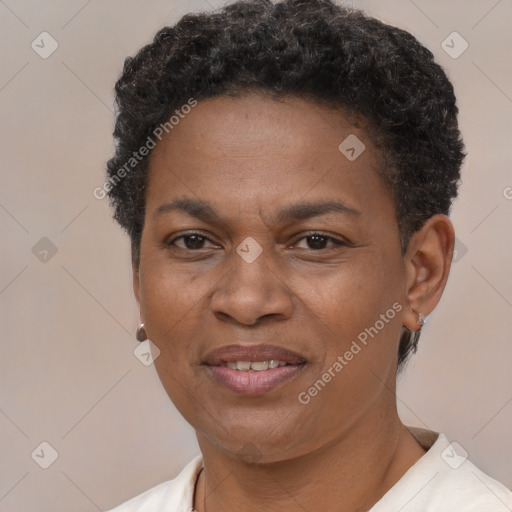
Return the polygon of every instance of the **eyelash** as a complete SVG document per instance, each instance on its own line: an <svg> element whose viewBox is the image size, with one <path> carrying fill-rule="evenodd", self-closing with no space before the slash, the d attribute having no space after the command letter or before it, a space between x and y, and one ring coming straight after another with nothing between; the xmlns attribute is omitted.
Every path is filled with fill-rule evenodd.
<svg viewBox="0 0 512 512"><path fill-rule="evenodd" d="M311 232L306 235L300 238L294 242L295 244L300 241L314 236L318 236L334 243L334 247L329 248L315 249L308 249L314 252L326 251L337 247L344 246L348 246L349 244L341 240L331 236L325 234L321 232ZM169 248L175 245L175 241L182 239L194 236L198 236L203 239L212 242L209 238L200 232L191 232L186 234L179 236L169 241L165 242L165 246ZM194 249L190 249L179 247L178 248L185 251L199 252L205 248Z"/></svg>

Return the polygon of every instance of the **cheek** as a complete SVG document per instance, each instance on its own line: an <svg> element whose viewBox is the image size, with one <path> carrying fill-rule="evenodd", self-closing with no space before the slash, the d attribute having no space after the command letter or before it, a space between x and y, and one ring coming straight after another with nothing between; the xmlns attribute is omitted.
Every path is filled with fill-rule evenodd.
<svg viewBox="0 0 512 512"><path fill-rule="evenodd" d="M392 255L376 255L369 252L365 255L352 261L343 268L343 266L324 281L322 288L315 290L323 296L321 300L325 306L325 310L329 323L335 325L338 332L343 332L355 338L362 331L371 326L397 302L402 303L404 297L403 286L403 277L400 269L399 260L394 260ZM384 320L386 325L392 324L397 312L395 307Z"/></svg>
<svg viewBox="0 0 512 512"><path fill-rule="evenodd" d="M389 383L393 379L402 324L400 314L404 307L403 279L399 259L393 260L390 255L375 256L375 254L363 259L345 272L340 272L328 281L329 285L324 290L324 314L322 318L324 325L328 325L330 338L326 345L326 357L315 373L319 379L327 372L336 375L324 397L327 402L332 400L346 407L357 409L366 407L383 389L383 382Z"/></svg>
<svg viewBox="0 0 512 512"><path fill-rule="evenodd" d="M314 396L308 406L317 421L321 421L327 431L336 431L340 423L339 410L347 418L358 418L379 401L393 399L387 389L392 389L401 327L400 312L403 308L400 284L396 281L399 277L399 266L394 270L377 259L372 259L373 265L364 265L365 271L353 269L325 281L326 286L322 289L324 307L321 311L321 322L317 322L317 332L324 332L325 336L319 338L325 349L325 356L314 369L311 380L303 391ZM319 381L326 382L325 386Z"/></svg>
<svg viewBox="0 0 512 512"><path fill-rule="evenodd" d="M180 330L187 321L188 317L192 317L201 300L208 292L208 286L206 280L198 279L186 271L182 265L173 265L165 255L160 253L152 254L148 251L143 255L140 273L140 288L141 310L148 330L148 334L152 334L156 341L165 339L164 332L172 336L174 329Z"/></svg>
<svg viewBox="0 0 512 512"><path fill-rule="evenodd" d="M198 321L197 316L202 297L206 292L199 280L191 280L182 272L174 272L173 267L164 258L149 256L144 262L144 266L141 270L140 288L141 310L147 329L148 336L160 350L159 356L155 361L155 368L165 390L173 403L187 420L192 423L197 422L196 414L197 402L193 397L200 396L196 380L197 368L194 364L194 334Z"/></svg>

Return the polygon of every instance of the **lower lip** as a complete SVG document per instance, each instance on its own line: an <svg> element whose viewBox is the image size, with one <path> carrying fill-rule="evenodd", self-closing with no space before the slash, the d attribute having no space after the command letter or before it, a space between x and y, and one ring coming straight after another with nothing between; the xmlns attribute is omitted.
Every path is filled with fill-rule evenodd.
<svg viewBox="0 0 512 512"><path fill-rule="evenodd" d="M215 379L236 394L248 396L259 396L270 392L285 383L295 378L306 364L304 363L296 365L287 365L261 371L242 371L221 366L206 366Z"/></svg>

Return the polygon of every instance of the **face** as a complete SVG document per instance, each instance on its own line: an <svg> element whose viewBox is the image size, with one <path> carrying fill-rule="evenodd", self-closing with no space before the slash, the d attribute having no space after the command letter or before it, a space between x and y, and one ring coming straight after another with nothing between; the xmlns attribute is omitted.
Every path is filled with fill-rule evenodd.
<svg viewBox="0 0 512 512"><path fill-rule="evenodd" d="M161 351L154 364L168 396L202 439L229 453L243 453L249 445L265 461L283 460L308 453L340 437L357 422L373 420L395 405L390 388L394 388L397 356L405 297L405 273L393 199L378 173L381 157L363 128L351 125L341 111L327 110L309 101L293 98L277 101L260 94L234 98L222 97L200 101L159 143L151 155L139 268L134 269L134 287L149 338ZM366 146L358 157L353 136ZM339 145L350 136L348 147Z"/></svg>

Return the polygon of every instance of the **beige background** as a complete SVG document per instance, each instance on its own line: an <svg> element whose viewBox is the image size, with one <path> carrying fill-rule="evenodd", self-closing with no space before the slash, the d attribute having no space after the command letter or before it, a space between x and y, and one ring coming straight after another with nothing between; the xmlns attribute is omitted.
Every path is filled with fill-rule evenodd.
<svg viewBox="0 0 512 512"><path fill-rule="evenodd" d="M153 366L145 367L134 355L138 311L132 296L128 240L111 220L107 200L96 200L91 192L103 182L104 162L112 155L113 87L126 55L131 55L165 24L172 24L185 12L222 5L214 0L69 1L0 0L0 32L2 40L0 71L1 159L0 215L2 248L0 279L2 354L0 358L0 510L12 512L103 511L176 474L198 451L193 431L177 413L160 384ZM510 124L512 110L511 35L512 4L509 0L451 1L353 1L377 17L409 30L434 52L454 83L461 112L461 126L469 153L463 172L464 182L452 216L462 246L441 303L424 330L419 351L400 382L398 394L401 414L406 423L441 431L465 448L476 465L512 488L512 365L512 286L512 227L512 176L510 168ZM457 60L450 57L440 45L453 30L459 32L470 46ZM43 60L30 46L42 31L48 31L60 46L51 56ZM44 440L58 452L58 459L45 471L30 456ZM56 254L43 263L31 250L45 236L58 248Z"/></svg>

